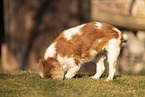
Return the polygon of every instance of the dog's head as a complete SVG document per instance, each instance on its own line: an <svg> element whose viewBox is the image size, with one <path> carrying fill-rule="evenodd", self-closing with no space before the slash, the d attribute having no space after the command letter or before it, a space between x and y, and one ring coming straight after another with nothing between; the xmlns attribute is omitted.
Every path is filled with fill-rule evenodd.
<svg viewBox="0 0 145 97"><path fill-rule="evenodd" d="M43 59L39 60L38 67L37 71L39 75L43 78L47 78L58 79L62 80L64 76L64 72L62 68L61 64L59 64L59 63L56 59L52 58L47 58L49 59Z"/></svg>

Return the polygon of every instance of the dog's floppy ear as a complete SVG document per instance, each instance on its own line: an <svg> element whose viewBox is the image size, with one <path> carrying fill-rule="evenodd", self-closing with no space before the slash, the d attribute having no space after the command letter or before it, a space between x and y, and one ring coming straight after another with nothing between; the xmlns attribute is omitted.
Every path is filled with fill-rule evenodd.
<svg viewBox="0 0 145 97"><path fill-rule="evenodd" d="M37 69L38 67L37 71L39 75L43 78L51 78L50 71L52 68L53 67L52 60L44 59L40 59L38 65Z"/></svg>
<svg viewBox="0 0 145 97"><path fill-rule="evenodd" d="M51 65L50 74L53 79L56 79L63 80L64 76L64 72L62 68L62 67L61 63L60 65L58 61L54 60L49 62L51 62Z"/></svg>
<svg viewBox="0 0 145 97"><path fill-rule="evenodd" d="M40 59L38 64L37 65L37 72L40 76L40 77L44 78L43 65L43 59Z"/></svg>
<svg viewBox="0 0 145 97"><path fill-rule="evenodd" d="M62 68L61 64L59 64L59 63L56 59L52 58L47 58L49 59L40 59L38 65L38 70L37 71L39 75L43 78L51 78L56 79L63 80L64 74L64 72Z"/></svg>

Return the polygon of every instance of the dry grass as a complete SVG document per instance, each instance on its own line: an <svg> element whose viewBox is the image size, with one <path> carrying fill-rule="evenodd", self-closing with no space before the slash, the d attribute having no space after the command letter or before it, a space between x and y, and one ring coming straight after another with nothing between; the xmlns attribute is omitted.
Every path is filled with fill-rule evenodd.
<svg viewBox="0 0 145 97"><path fill-rule="evenodd" d="M75 77L77 78L62 80L63 81L58 80L42 79L36 74L34 72L28 71L18 71L16 72L0 72L0 96L3 97L13 97L11 96L17 97L15 96L24 97L22 96L27 97L101 97L105 96L110 97L110 96L119 97L133 97L131 96L139 97L139 96L143 97L145 94L145 76L141 75L123 75L119 77L116 77L113 81L107 82L102 81L107 78L106 77L102 77L100 80L90 79L88 75L79 75Z"/></svg>

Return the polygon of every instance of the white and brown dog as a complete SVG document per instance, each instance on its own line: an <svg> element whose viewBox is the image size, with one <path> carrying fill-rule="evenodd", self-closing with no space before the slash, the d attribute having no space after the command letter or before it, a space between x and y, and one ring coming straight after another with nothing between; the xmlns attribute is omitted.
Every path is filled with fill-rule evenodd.
<svg viewBox="0 0 145 97"><path fill-rule="evenodd" d="M75 75L82 65L84 63L95 60L96 64L96 74L91 78L98 79L99 79L105 69L104 62L105 58L106 60L106 55L109 63L109 75L106 81L113 80L114 75L115 71L115 67L118 56L122 47L122 44L126 42L127 40L127 35L122 32L115 27L111 25L105 23L97 22L91 22L93 23L88 23L80 25L76 27L71 28L62 32L57 38L47 49L45 54L44 59L41 59L38 64L38 73L42 78L46 78L61 79L61 81L64 77L65 72L67 72L65 76L65 78L69 79L75 76Z"/></svg>

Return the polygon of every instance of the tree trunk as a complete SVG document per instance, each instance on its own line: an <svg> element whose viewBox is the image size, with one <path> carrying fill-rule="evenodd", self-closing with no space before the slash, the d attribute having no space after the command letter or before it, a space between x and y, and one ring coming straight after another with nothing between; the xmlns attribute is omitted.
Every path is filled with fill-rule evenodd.
<svg viewBox="0 0 145 97"><path fill-rule="evenodd" d="M87 17L83 17L88 13L89 6L90 3L85 3L90 1L88 0L84 0L84 6L83 4L83 0L3 0L4 2L4 14L5 34L5 45L2 46L2 66L4 70L28 69L35 69L37 65L36 65L39 59L44 57L43 56L44 54L46 49L53 40L65 29L70 27L75 26L83 22L86 22L90 19L88 14Z"/></svg>

